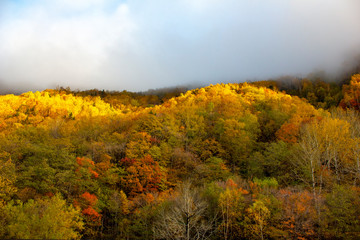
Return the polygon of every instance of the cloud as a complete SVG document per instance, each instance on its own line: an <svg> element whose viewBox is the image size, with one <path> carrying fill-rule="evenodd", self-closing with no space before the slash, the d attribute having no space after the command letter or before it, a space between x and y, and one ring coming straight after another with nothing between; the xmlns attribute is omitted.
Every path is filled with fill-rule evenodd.
<svg viewBox="0 0 360 240"><path fill-rule="evenodd" d="M0 28L2 33L0 37L3 43L0 47L0 59L4 60L0 66L1 78L12 81L28 81L40 88L58 84L79 87L87 86L96 87L97 82L101 77L101 73L98 71L111 50L115 46L121 45L123 48L130 47L133 41L131 37L132 32L136 30L136 26L128 16L129 12L126 4L120 4L110 15L104 12L82 15L77 15L70 17L53 17L51 12L47 12L45 8L38 6L34 8L21 18L14 19ZM77 7L80 5L72 5Z"/></svg>
<svg viewBox="0 0 360 240"><path fill-rule="evenodd" d="M141 1L59 0L50 1L35 0L30 3L25 1L21 4L0 4L0 9L6 13L0 20L0 78L6 85L29 83L39 89L60 85L84 89L94 88L123 90L143 90L199 82L208 83L268 78L286 74L306 74L318 68L329 70L337 69L348 55L354 54L360 47L360 16L357 12L360 7L359 0L291 0L246 0L242 1L234 0L145 0Z"/></svg>

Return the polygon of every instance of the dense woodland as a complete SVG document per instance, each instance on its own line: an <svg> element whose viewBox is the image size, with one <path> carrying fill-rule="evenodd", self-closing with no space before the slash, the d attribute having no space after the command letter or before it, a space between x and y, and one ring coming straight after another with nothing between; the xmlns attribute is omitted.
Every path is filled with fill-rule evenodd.
<svg viewBox="0 0 360 240"><path fill-rule="evenodd" d="M93 239L360 239L360 74L354 74L346 84L329 83L321 80L298 79L291 82L275 81L234 84L219 84L187 91L183 89L144 93L114 92L94 90L86 91L72 91L67 88L0 96L0 238Z"/></svg>

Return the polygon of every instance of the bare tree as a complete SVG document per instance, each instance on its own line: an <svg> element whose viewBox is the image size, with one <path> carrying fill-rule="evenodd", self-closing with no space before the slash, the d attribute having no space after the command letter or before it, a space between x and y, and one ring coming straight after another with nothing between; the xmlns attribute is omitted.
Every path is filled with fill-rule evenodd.
<svg viewBox="0 0 360 240"><path fill-rule="evenodd" d="M298 144L298 149L294 152L295 154L294 158L298 160L294 162L295 171L298 171L299 175L298 174L299 180L302 180L305 184L309 184L311 187L314 200L314 206L316 210L317 214L317 220L320 225L321 221L321 195L323 183L323 179L321 157L321 143L318 134L316 130L318 124L308 124L303 126Z"/></svg>
<svg viewBox="0 0 360 240"><path fill-rule="evenodd" d="M178 194L161 213L158 220L155 224L155 236L161 239L165 239L188 240L192 239L196 240L207 239L211 234L213 229L214 221L206 217L206 213L208 206L207 202L200 196L198 189L192 189L192 186L190 182L185 182L179 187Z"/></svg>
<svg viewBox="0 0 360 240"><path fill-rule="evenodd" d="M317 190L315 189L319 188L319 193L321 193L322 177L315 174L321 171L318 170L321 168L321 149L319 140L317 134L316 129L316 125L306 125L302 127L301 135L298 146L299 146L298 151L295 152L297 161L296 162L296 167L300 169L300 172L302 172L302 177L300 174L300 179L311 186L313 193L315 200L317 196Z"/></svg>
<svg viewBox="0 0 360 240"><path fill-rule="evenodd" d="M351 151L353 160L354 160L355 166L352 165L347 169L349 173L353 174L354 176L353 184L355 185L359 185L360 179L360 115L358 111L351 109L344 110L340 109L336 109L331 112L333 118L338 118L346 121L351 124L350 125L350 136L352 139L352 146L348 146L348 147Z"/></svg>

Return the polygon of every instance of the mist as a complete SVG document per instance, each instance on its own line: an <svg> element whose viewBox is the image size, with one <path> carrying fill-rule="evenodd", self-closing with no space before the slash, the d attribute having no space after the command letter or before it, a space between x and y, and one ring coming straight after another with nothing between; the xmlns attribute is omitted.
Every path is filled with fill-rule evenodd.
<svg viewBox="0 0 360 240"><path fill-rule="evenodd" d="M257 0L157 0L129 1L107 0L52 0L16 1L2 0L0 6L0 88L5 85L7 91L41 90L58 86L70 87L74 89L92 89L143 91L151 89L193 84L204 85L221 82L236 82L274 78L284 75L304 76L314 71L324 70L330 74L337 74L347 61L360 53L360 0L269 0L265 1Z"/></svg>

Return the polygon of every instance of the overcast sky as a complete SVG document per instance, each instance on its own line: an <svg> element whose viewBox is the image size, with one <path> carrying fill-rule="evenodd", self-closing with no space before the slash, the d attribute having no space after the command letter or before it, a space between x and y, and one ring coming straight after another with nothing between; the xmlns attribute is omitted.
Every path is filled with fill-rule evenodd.
<svg viewBox="0 0 360 240"><path fill-rule="evenodd" d="M221 82L237 82L245 80L263 79L285 75L294 75L305 74L318 69L333 70L338 69L346 58L360 52L360 0L354 0L131 0L127 1L111 0L0 0L0 85L26 90L42 89L59 86L69 86L73 89L97 89L139 91L158 88L189 84L207 84Z"/></svg>

